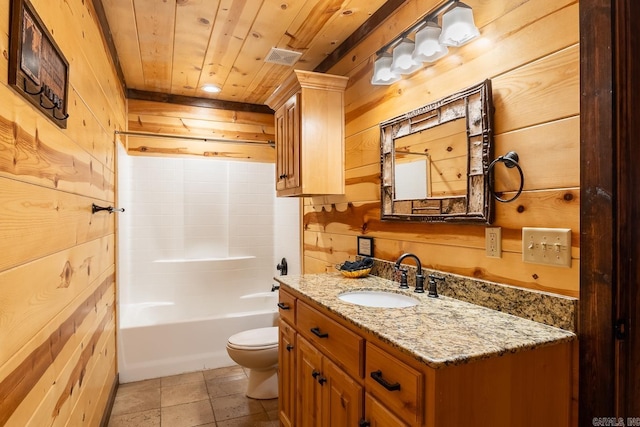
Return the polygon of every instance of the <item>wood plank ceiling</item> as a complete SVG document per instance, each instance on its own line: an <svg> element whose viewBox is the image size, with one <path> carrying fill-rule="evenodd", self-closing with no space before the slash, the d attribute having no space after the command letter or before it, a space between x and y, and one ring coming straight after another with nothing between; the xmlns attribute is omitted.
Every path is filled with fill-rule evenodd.
<svg viewBox="0 0 640 427"><path fill-rule="evenodd" d="M386 0L105 0L101 0L123 74L127 89L261 105L284 78L294 69L313 70L379 9ZM263 61L273 46L302 53L299 61L290 67ZM208 94L201 89L204 84L214 84L222 89L218 94Z"/></svg>

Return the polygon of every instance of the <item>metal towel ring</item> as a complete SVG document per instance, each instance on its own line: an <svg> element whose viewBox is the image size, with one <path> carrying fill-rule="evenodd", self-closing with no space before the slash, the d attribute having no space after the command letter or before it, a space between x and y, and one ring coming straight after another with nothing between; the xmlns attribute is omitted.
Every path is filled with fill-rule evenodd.
<svg viewBox="0 0 640 427"><path fill-rule="evenodd" d="M522 192L524 185L524 174L518 162L519 158L518 154L514 151L510 151L503 156L500 156L491 162L487 171L489 190L493 197L500 202L506 203L511 202L518 198ZM504 163L507 168L512 168L516 167L520 175L520 186L516 194L510 199L502 199L494 192L492 184L493 179L493 167L500 162Z"/></svg>

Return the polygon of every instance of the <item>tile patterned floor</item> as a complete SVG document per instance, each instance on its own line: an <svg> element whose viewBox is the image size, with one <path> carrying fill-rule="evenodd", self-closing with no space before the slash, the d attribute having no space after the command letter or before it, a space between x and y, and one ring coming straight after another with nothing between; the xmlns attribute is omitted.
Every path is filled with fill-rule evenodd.
<svg viewBox="0 0 640 427"><path fill-rule="evenodd" d="M115 400L108 427L278 427L278 400L256 400L247 398L244 394L248 380L246 371L241 367L235 366L154 379L120 385Z"/></svg>

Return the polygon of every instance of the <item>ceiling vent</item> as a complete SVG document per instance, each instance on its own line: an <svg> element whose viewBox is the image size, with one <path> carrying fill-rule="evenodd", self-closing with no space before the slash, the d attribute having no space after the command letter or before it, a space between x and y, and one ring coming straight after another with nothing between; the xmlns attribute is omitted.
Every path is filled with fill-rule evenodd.
<svg viewBox="0 0 640 427"><path fill-rule="evenodd" d="M298 60L302 54L301 52L292 51L278 48L272 48L266 57L265 62L288 66L294 65Z"/></svg>

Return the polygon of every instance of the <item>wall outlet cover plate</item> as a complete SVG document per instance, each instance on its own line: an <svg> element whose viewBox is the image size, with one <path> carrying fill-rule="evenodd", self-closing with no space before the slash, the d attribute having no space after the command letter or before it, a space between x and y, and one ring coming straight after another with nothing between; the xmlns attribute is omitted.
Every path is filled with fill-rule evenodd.
<svg viewBox="0 0 640 427"><path fill-rule="evenodd" d="M485 227L485 234L486 256L493 258L501 258L501 227Z"/></svg>

